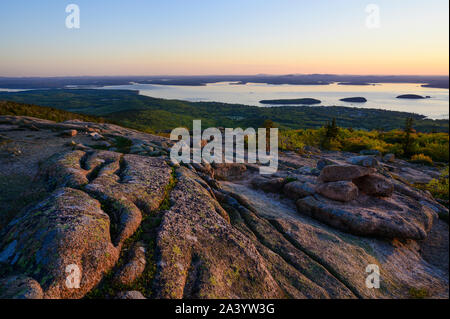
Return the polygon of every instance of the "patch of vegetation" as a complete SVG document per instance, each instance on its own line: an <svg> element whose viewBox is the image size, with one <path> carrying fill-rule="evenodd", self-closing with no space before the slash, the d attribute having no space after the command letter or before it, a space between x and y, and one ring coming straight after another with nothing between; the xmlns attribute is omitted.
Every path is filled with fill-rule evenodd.
<svg viewBox="0 0 450 319"><path fill-rule="evenodd" d="M288 176L285 180L285 182L286 184L297 181L297 178L289 177Z"/></svg>
<svg viewBox="0 0 450 319"><path fill-rule="evenodd" d="M114 138L113 147L117 148L117 151L124 154L128 154L130 152L130 148L133 144L131 140L127 138L121 136L117 136Z"/></svg>
<svg viewBox="0 0 450 319"><path fill-rule="evenodd" d="M419 160L422 162L430 163L435 162L448 163L449 159L449 133L419 133L415 132L407 134L404 130L397 129L389 131L371 130L373 131L360 130L338 127L333 124L327 124L319 129L309 129L280 131L279 136L279 146L281 150L287 150L301 152L306 145L329 150L352 152L358 153L363 150L378 150L383 154L392 153L401 158ZM405 140L407 140L407 149L410 156L405 156Z"/></svg>
<svg viewBox="0 0 450 319"><path fill-rule="evenodd" d="M96 122L101 123L105 121L99 117L77 114L62 110L48 107L44 107L31 104L26 104L14 102L6 101L0 101L0 115L22 116L26 116L49 120L57 122L64 122L64 121L77 119L88 122Z"/></svg>
<svg viewBox="0 0 450 319"><path fill-rule="evenodd" d="M428 165L433 165L433 161L431 157L428 156L421 153L422 154L416 154L411 157L411 162L414 163Z"/></svg>
<svg viewBox="0 0 450 319"><path fill-rule="evenodd" d="M409 291L409 297L413 299L424 299L430 297L429 291L424 288L410 288Z"/></svg>
<svg viewBox="0 0 450 319"><path fill-rule="evenodd" d="M434 198L438 200L443 204L449 208L449 168L448 166L441 172L441 176L437 179L434 179L429 183L425 185L420 184L414 186L424 190L430 191ZM448 216L447 219L448 221Z"/></svg>

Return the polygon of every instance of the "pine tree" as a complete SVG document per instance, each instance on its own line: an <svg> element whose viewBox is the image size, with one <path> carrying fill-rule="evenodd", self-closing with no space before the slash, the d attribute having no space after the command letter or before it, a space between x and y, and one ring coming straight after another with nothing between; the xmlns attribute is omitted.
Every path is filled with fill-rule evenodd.
<svg viewBox="0 0 450 319"><path fill-rule="evenodd" d="M414 123L414 119L412 118L407 118L405 122L405 126L404 131L405 134L402 145L403 149L404 156L409 157L413 156L413 148L415 140L415 138L413 135L415 132L414 127L413 129Z"/></svg>

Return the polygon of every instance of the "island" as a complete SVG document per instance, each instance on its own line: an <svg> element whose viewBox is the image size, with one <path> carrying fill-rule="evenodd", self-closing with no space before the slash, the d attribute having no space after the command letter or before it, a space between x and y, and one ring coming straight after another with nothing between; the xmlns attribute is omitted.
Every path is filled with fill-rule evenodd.
<svg viewBox="0 0 450 319"><path fill-rule="evenodd" d="M263 104L283 105L310 105L321 104L321 101L316 99L310 98L303 98L299 99L287 99L267 100L261 100L260 103Z"/></svg>
<svg viewBox="0 0 450 319"><path fill-rule="evenodd" d="M348 98L344 98L339 100L343 102L359 103L363 103L367 102L367 99L363 97L352 97Z"/></svg>
<svg viewBox="0 0 450 319"><path fill-rule="evenodd" d="M430 98L429 96L425 97L421 96L422 95L410 94L406 94L398 96L397 95L397 99L421 99Z"/></svg>

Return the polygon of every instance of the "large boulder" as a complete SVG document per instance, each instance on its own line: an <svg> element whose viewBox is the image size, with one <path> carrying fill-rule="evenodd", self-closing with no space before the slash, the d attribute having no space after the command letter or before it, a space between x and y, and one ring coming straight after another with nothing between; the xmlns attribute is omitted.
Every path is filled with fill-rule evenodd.
<svg viewBox="0 0 450 319"><path fill-rule="evenodd" d="M69 188L63 188L57 190L48 198L29 209L10 223L2 233L0 245L0 262L7 264L24 275L32 278L37 281L42 288L45 298L81 298L89 291L100 282L104 274L110 270L117 261L119 254L118 250L112 245L110 235L110 221L108 215L102 211L100 203L81 191ZM78 270L80 277L79 288L75 288L77 281L74 276L73 286L66 283L70 275L77 276Z"/></svg>
<svg viewBox="0 0 450 319"><path fill-rule="evenodd" d="M386 197L388 197L392 195L394 191L394 184L387 179L383 176L378 174L373 174L358 178L353 181L358 187L361 191L368 195Z"/></svg>
<svg viewBox="0 0 450 319"><path fill-rule="evenodd" d="M425 239L433 224L437 218L437 214L430 208L410 198L394 194L392 198L381 198L368 196L361 194L357 199L349 203L344 203L328 199L317 195L304 198L297 201L297 206L298 210L301 214L305 214L343 231L362 236L371 236L387 238L397 238L421 240Z"/></svg>
<svg viewBox="0 0 450 319"><path fill-rule="evenodd" d="M373 168L369 168L356 165L330 165L323 168L319 177L320 180L324 182L349 181L351 181L357 178L371 174L375 173L377 171Z"/></svg>
<svg viewBox="0 0 450 319"><path fill-rule="evenodd" d="M359 195L358 189L355 184L349 181L339 181L337 182L330 182L317 185L316 192L328 198L335 200L344 202L348 202L354 200Z"/></svg>

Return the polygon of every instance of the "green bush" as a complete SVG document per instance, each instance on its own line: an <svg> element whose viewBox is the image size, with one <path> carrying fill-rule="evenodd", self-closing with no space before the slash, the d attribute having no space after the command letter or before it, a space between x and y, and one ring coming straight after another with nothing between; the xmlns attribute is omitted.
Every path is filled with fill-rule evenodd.
<svg viewBox="0 0 450 319"><path fill-rule="evenodd" d="M431 165L433 164L433 162L432 158L426 155L422 154L416 154L411 157L411 162L420 164Z"/></svg>
<svg viewBox="0 0 450 319"><path fill-rule="evenodd" d="M327 127L317 129L291 130L281 130L279 136L279 144L281 150L299 151L306 146L318 147L323 149L358 153L363 150L378 150L383 154L392 153L401 158L405 158L404 147L405 132L398 130L385 132L358 130L340 128L337 134L334 138L327 138ZM410 138L415 141L408 148L408 152L413 152L413 154L406 158L416 162L429 165L435 162L449 163L449 133L412 133Z"/></svg>

